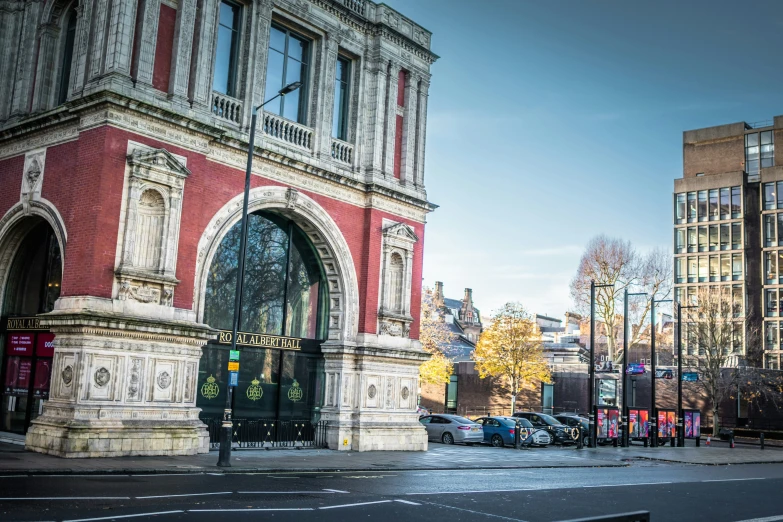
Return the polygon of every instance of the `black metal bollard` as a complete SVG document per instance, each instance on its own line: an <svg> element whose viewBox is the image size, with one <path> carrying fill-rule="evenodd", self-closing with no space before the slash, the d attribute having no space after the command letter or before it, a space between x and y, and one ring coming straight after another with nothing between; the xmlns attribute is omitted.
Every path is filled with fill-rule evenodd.
<svg viewBox="0 0 783 522"><path fill-rule="evenodd" d="M584 443L583 445L583 440L581 427L576 427L578 437L577 435L576 449L580 450L583 449Z"/></svg>
<svg viewBox="0 0 783 522"><path fill-rule="evenodd" d="M515 449L519 449L520 447L520 428L519 424L515 424L514 441L514 445Z"/></svg>
<svg viewBox="0 0 783 522"><path fill-rule="evenodd" d="M760 432L760 446L761 450L764 450L765 443L765 439L763 431L761 434Z"/></svg>

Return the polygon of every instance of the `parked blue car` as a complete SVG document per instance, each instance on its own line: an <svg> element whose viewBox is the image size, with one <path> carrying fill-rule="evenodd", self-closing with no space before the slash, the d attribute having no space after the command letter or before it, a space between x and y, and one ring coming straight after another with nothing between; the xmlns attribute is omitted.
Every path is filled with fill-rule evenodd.
<svg viewBox="0 0 783 522"><path fill-rule="evenodd" d="M474 422L483 426L484 434L484 442L492 445L496 447L502 447L505 445L514 445L514 432L516 424L520 426L520 435L523 441L529 435L535 431L532 425L527 419L523 419L511 417L494 416L476 419ZM550 438L543 433L539 435L537 432L532 442L533 445L546 445L550 443Z"/></svg>

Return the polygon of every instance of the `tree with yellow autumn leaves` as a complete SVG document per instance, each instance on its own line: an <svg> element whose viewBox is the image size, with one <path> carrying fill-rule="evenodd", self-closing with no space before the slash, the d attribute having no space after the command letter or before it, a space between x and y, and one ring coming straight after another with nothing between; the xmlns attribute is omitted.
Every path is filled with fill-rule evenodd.
<svg viewBox="0 0 783 522"><path fill-rule="evenodd" d="M526 383L533 381L551 382L550 370L543 356L541 333L532 315L519 303L508 303L493 316L491 324L482 333L473 355L480 377L485 378L489 376L502 378L506 383L511 399L511 412L515 411L517 397Z"/></svg>
<svg viewBox="0 0 783 522"><path fill-rule="evenodd" d="M419 367L420 381L423 384L448 384L452 371L452 363L447 356L451 343L456 337L449 329L442 317L433 304L431 291L427 290L423 293L421 311L421 319L419 340L424 351L430 354L431 358Z"/></svg>

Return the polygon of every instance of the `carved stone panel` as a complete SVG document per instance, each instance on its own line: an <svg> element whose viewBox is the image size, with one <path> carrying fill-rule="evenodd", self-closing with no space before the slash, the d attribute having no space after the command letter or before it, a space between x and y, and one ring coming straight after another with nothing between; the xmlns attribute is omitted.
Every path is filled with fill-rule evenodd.
<svg viewBox="0 0 783 522"><path fill-rule="evenodd" d="M174 392L176 387L172 386L177 377L176 373L177 365L176 361L162 360L156 360L154 364L153 378L154 382L151 383L152 391L152 398L153 402L175 402L175 397Z"/></svg>
<svg viewBox="0 0 783 522"><path fill-rule="evenodd" d="M116 390L119 377L119 362L117 356L109 355L89 354L86 363L87 372L85 376L86 380L83 390L84 394L84 399L92 401L111 401L115 400Z"/></svg>
<svg viewBox="0 0 783 522"><path fill-rule="evenodd" d="M24 169L23 167L20 199L23 203L40 199L44 178L44 171L46 156L46 149L39 149L25 154Z"/></svg>

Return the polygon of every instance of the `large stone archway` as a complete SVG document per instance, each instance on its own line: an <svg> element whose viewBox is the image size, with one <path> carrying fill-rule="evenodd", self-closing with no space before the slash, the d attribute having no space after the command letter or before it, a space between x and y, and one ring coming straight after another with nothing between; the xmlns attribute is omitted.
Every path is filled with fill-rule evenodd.
<svg viewBox="0 0 783 522"><path fill-rule="evenodd" d="M329 295L328 341L353 343L357 337L359 308L358 295L358 284L353 259L346 241L335 222L317 202L294 189L275 186L253 188L250 192L248 211L252 213L261 210L273 211L296 222L308 236L320 256L328 283ZM204 299L207 281L207 272L220 242L232 227L241 220L243 197L241 193L233 198L213 216L199 242L195 278L193 306L199 322L203 321L204 311Z"/></svg>

